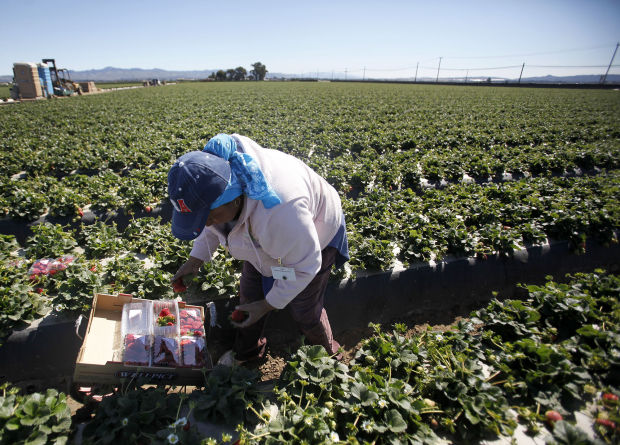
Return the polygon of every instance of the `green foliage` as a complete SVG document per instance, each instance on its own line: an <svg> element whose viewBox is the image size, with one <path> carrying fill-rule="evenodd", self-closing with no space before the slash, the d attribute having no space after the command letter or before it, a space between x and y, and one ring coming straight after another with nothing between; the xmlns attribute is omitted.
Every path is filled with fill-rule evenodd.
<svg viewBox="0 0 620 445"><path fill-rule="evenodd" d="M44 393L35 393L27 395L21 395L17 389L4 382L0 387L0 444L7 445L42 445L50 443L61 445L67 444L72 424L70 410L66 402L66 395L50 388Z"/></svg>
<svg viewBox="0 0 620 445"><path fill-rule="evenodd" d="M102 221L97 221L91 225L82 225L79 236L80 244L84 249L85 253L88 258L103 258L107 256L112 255L120 251L124 243L118 231L115 223L111 224L107 224Z"/></svg>
<svg viewBox="0 0 620 445"><path fill-rule="evenodd" d="M390 269L396 260L406 264L455 256L509 255L523 245L544 243L548 239L570 240L576 252L585 250L584 240L592 237L603 243L615 242L620 220L618 173L620 154L620 105L612 91L445 87L414 85L336 83L332 84L244 82L234 86L215 83L185 83L169 88L145 88L80 98L67 103L51 101L7 109L3 116L0 161L8 176L0 183L0 214L33 220L47 211L54 216L76 217L87 204L94 212L119 212L133 215L167 200L166 173L172 161L181 153L202 148L208 138L220 132L237 132L253 138L262 145L298 156L329 181L344 199L351 245L353 269ZM171 273L176 262L162 265ZM67 157L67 151L80 156Z"/></svg>
<svg viewBox="0 0 620 445"><path fill-rule="evenodd" d="M227 425L235 425L246 421L246 410L248 406L263 399L257 388L258 376L257 371L237 366L230 367L226 366L216 366L206 374L204 388L192 392L190 399L195 405L193 413L196 420L207 422L223 423Z"/></svg>
<svg viewBox="0 0 620 445"><path fill-rule="evenodd" d="M195 405L187 401L187 397L184 393L169 392L162 388L151 388L145 389L137 389L119 392L104 398L97 408L93 420L88 423L83 433L83 444L146 443L161 444L177 442L169 439L171 435L175 436L179 444L200 444L200 437L195 425L191 425L188 420L189 414L181 418L179 413L188 410L190 414Z"/></svg>
<svg viewBox="0 0 620 445"><path fill-rule="evenodd" d="M544 429L556 443L575 443L587 436L573 424L572 413L585 407L599 391L611 391L611 396L597 396L593 417L614 422L618 420L617 374L620 345L617 334L620 321L618 297L620 278L599 271L592 274L576 274L567 285L550 281L543 286L529 286L530 296L527 300L492 301L485 309L474 312L472 321L460 322L447 332L426 331L410 337L405 335L406 327L398 324L390 334L374 324L375 334L364 341L349 366L337 362L318 346L304 346L293 355L281 377L281 389L276 390L279 408L276 416L256 409L259 421L256 426L246 424L241 433L246 444L295 442L328 444L343 441L354 444L438 443L442 438L465 444L500 436L511 437L518 424L523 424L532 436ZM595 430L611 444L616 437L615 429L597 420ZM562 413L565 420L554 425L546 424L543 413L552 409ZM561 326L566 319L568 327Z"/></svg>
<svg viewBox="0 0 620 445"><path fill-rule="evenodd" d="M48 258L55 259L73 251L77 244L71 231L65 231L63 227L59 224L42 223L32 227L32 235L26 241L26 251L27 257L33 260Z"/></svg>
<svg viewBox="0 0 620 445"><path fill-rule="evenodd" d="M15 255L17 244L13 236L3 235L0 239L0 346L4 340L15 328L44 314L49 308L48 302L39 295L36 290L41 288L36 284L28 281L28 262Z"/></svg>

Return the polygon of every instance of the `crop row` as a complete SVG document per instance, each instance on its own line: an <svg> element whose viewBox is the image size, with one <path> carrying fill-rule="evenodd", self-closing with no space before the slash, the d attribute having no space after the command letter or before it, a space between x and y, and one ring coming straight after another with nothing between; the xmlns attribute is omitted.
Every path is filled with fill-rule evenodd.
<svg viewBox="0 0 620 445"><path fill-rule="evenodd" d="M597 271L591 274L577 274L564 284L548 281L544 286L527 286L528 297L522 300L494 300L444 332L428 330L408 336L405 324L396 324L390 333L374 325L375 334L363 341L349 365L334 360L321 346L303 346L293 353L272 394L262 393L257 385L257 372L241 367L217 367L205 376L205 384L187 393L164 387L136 388L130 384L117 389L95 405L94 415L83 430L82 443L135 443L230 444L234 439L229 433L218 437L203 437L195 421L220 422L237 427L241 443L248 445L292 443L333 444L401 444L476 443L483 439L510 438L518 428L538 440L562 444L586 443L601 444L618 443L620 415L618 382L620 310L619 302L620 277ZM32 437L63 444L76 430L64 394L54 390L22 396L18 389L6 384L0 387L0 443L13 443ZM590 433L581 429L574 414L585 411Z"/></svg>
<svg viewBox="0 0 620 445"><path fill-rule="evenodd" d="M571 178L545 178L527 179L499 184L453 184L441 189L429 189L420 194L408 189L397 191L378 190L358 199L344 201L344 210L350 223L349 232L350 242L353 246L352 266L363 269L385 269L396 259L406 264L422 261L441 260L447 257L483 257L497 253L508 256L516 249L535 244L544 244L549 239L571 240L575 250L584 250L587 236L597 239L602 243L617 242L620 217L620 175L615 171L593 177Z"/></svg>
<svg viewBox="0 0 620 445"><path fill-rule="evenodd" d="M56 277L40 289L56 307L86 311L94 289L114 283L116 291L137 292L143 296L168 293L167 279L189 252L189 245L171 238L168 224L149 217L135 220L124 231L103 222L109 210L142 215L150 207L166 202L166 174L173 160L184 152L201 148L209 137L220 132L247 134L266 147L281 149L305 160L340 191L347 220L352 269L388 269L398 262L408 264L457 256L509 255L516 248L553 239L571 240L576 250L583 250L589 236L604 243L616 242L620 219L618 162L620 158L620 100L616 92L437 87L409 85L262 83L222 84L186 84L165 88L142 89L4 107L0 119L0 164L5 175L0 180L0 215L19 221L32 221L44 214L73 222L72 226L33 226L33 234L24 247L29 256L2 272L4 319L16 316L17 307L37 292L30 282L18 278L39 258L71 253L78 258L65 273L67 284ZM233 282L237 264L229 258L208 271L227 283ZM87 207L103 218L92 226L79 225L80 216ZM444 187L428 189L421 185L421 179L449 181ZM519 180L485 182L512 172ZM564 177L557 175L577 169L594 174ZM72 246L69 251L47 248L56 241ZM135 258L147 254L151 269ZM480 180L476 183L462 182L463 174ZM224 292L230 296L235 288L226 283ZM205 289L210 277L197 278ZM71 292L79 298L63 301Z"/></svg>
<svg viewBox="0 0 620 445"><path fill-rule="evenodd" d="M190 245L175 239L171 234L169 223L161 224L160 218L141 218L130 223L124 231L119 231L115 224L106 224L100 221L92 225L82 226L75 230L70 227L46 223L37 225L23 247L19 247L13 235L0 235L0 343L16 327L50 312L89 312L94 293L102 292L115 293L121 292L130 293L137 297L150 299L175 298L170 284L172 276L189 255ZM212 262L204 266L200 274L188 281L189 292L199 293L207 299L230 298L237 294L239 264L221 251ZM41 271L36 268L43 260L59 266Z"/></svg>
<svg viewBox="0 0 620 445"><path fill-rule="evenodd" d="M614 173L582 178L544 178L496 184L457 184L441 189L430 189L419 195L408 189L400 192L376 191L365 197L344 200L351 254L351 269L356 270L388 269L397 261L406 264L432 260L439 261L449 256L486 258L491 255L510 255L514 250L530 244L543 244L549 239L570 239L576 251L585 251L588 237L602 243L617 242L619 216L620 174ZM88 311L93 294L102 290L131 293L140 297L157 299L171 296L170 278L189 255L191 245L172 237L169 224L159 218L145 217L132 220L124 230L100 221L90 225L63 226L46 223L33 226L33 234L20 247L13 236L4 235L1 250L2 268L0 272L0 337L9 334L20 319L26 321L53 307L58 311ZM190 291L197 291L207 298L233 297L237 291L236 277L239 272L239 263L224 254L217 256L213 263L206 265L190 286ZM36 261L45 258L56 259L70 254L75 260L66 269L53 276L41 276L33 280L28 272ZM342 271L336 271L334 277L342 277Z"/></svg>
<svg viewBox="0 0 620 445"><path fill-rule="evenodd" d="M10 214L15 194L28 196L41 190L49 195L49 207L53 210L63 206L53 201L63 201L63 193L86 191L95 197L102 187L110 187L118 196L98 205L107 208L158 202L165 198L163 187L152 185L153 180L159 179L179 154L201 148L208 138L219 132L236 132L250 136L263 145L299 156L332 182L340 192L381 184L388 188L416 188L420 179L460 181L464 174L479 179L502 177L503 173L549 175L566 171L617 168L620 156L620 104L616 92L592 92L430 87L415 85L303 84L257 84L248 85L188 84L162 89L145 89L4 108L0 128L0 163L6 175L0 186L0 201ZM131 191L141 179L153 190L132 195ZM9 182L9 177L22 173L23 179ZM126 189L119 188L124 181L130 182ZM119 179L118 175L128 171L132 173ZM29 214L19 216L37 218Z"/></svg>

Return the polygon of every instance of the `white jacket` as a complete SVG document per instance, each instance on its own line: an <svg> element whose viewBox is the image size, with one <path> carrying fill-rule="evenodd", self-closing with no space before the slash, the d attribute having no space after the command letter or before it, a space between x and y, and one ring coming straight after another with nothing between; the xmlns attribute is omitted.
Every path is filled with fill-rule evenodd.
<svg viewBox="0 0 620 445"><path fill-rule="evenodd" d="M266 297L267 302L275 308L282 309L310 283L321 267L321 250L325 248L337 233L343 218L340 199L336 190L302 161L280 151L264 148L249 138L233 134L239 150L252 156L259 165L267 181L279 196L282 202L271 209L266 209L261 202L245 197L245 203L237 223L227 237L214 226L206 227L194 242L190 255L208 262L219 245L224 245L235 259L249 261L263 276L272 277L272 265L294 268L296 280L276 280Z"/></svg>

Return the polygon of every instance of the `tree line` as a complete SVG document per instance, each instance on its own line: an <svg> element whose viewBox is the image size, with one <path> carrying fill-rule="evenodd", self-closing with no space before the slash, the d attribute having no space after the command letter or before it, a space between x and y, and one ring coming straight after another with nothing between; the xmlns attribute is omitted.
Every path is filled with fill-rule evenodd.
<svg viewBox="0 0 620 445"><path fill-rule="evenodd" d="M240 81L248 79L255 80L264 80L267 72L266 66L259 62L252 64L253 69L248 73L246 69L240 66L234 69L223 70L219 70L213 73L208 77L217 81Z"/></svg>

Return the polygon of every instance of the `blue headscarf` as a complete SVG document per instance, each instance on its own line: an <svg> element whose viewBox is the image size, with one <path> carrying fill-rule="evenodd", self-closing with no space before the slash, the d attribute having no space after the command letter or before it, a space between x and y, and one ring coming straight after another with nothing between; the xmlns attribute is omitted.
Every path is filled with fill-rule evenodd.
<svg viewBox="0 0 620 445"><path fill-rule="evenodd" d="M212 204L211 209L218 207L231 201L242 194L245 194L252 199L262 201L265 208L269 209L281 203L281 201L277 194L267 182L258 164L249 154L237 152L237 147L236 142L230 135L224 134L218 134L209 140L202 151L213 154L228 161L231 168L231 176L228 185L222 194Z"/></svg>

